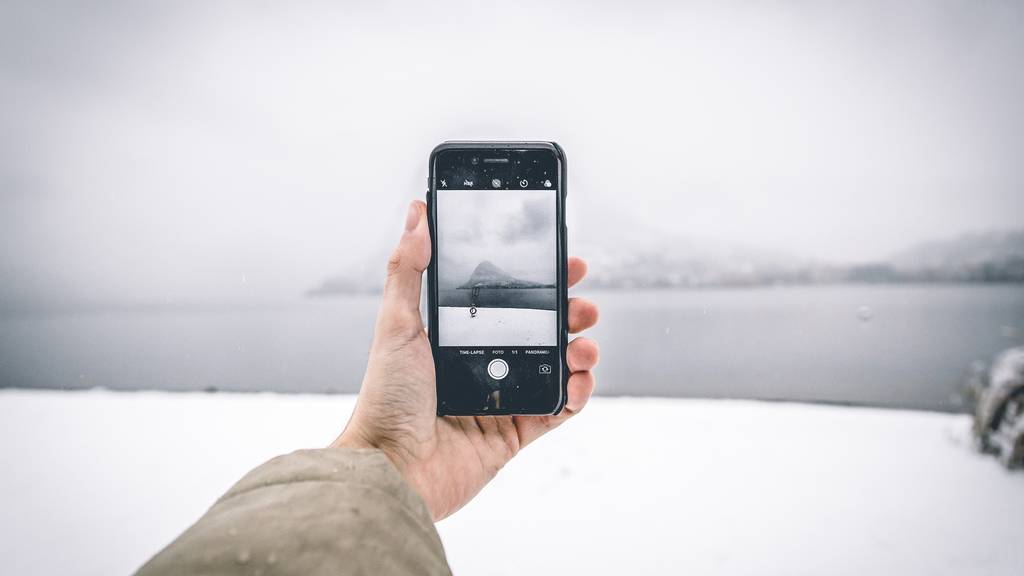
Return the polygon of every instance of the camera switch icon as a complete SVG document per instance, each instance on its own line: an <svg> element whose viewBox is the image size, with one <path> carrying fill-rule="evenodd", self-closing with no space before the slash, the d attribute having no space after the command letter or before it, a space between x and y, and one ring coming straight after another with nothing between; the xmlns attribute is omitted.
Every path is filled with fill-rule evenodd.
<svg viewBox="0 0 1024 576"><path fill-rule="evenodd" d="M548 364L543 364L539 365L539 374L551 374L552 370L551 371L551 366Z"/></svg>

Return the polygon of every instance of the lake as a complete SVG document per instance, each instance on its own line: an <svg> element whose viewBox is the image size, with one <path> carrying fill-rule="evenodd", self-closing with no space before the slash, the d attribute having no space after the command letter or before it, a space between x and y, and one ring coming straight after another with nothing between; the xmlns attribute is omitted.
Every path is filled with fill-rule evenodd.
<svg viewBox="0 0 1024 576"><path fill-rule="evenodd" d="M597 370L599 394L802 400L950 411L963 410L960 389L971 363L1024 341L1024 287L1017 285L902 285L894 286L836 286L674 291L578 291L601 304L601 324L588 335L600 341L603 360ZM280 307L207 310L112 311L71 314L8 314L0 317L0 387L80 389L84 388L309 392L357 392L361 380L377 306L376 296L355 296L332 299L311 299Z"/></svg>
<svg viewBox="0 0 1024 576"><path fill-rule="evenodd" d="M439 295L439 305L453 307L467 307L471 306L505 308L525 308L530 309L557 310L557 292L555 288L479 288L473 289L457 288L455 289L441 289Z"/></svg>

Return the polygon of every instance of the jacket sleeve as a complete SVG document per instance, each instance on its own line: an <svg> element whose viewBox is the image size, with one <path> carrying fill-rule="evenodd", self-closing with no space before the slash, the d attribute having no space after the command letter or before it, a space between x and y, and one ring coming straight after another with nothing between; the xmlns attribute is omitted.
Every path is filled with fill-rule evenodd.
<svg viewBox="0 0 1024 576"><path fill-rule="evenodd" d="M139 570L139 576L161 576L175 574L353 575L360 574L450 574L441 543L425 504L403 480L388 458L380 450L328 449L298 451L275 458L248 473L211 507L204 516Z"/></svg>

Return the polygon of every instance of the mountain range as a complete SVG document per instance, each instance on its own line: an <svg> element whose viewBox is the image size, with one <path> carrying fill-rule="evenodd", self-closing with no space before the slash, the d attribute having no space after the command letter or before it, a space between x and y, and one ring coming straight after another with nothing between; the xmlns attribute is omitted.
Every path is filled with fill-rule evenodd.
<svg viewBox="0 0 1024 576"><path fill-rule="evenodd" d="M611 245L583 244L579 253L586 257L590 266L586 284L593 288L618 289L677 288L865 283L984 283L989 282L1024 283L1024 231L977 233L915 245L884 260L856 263L831 263L769 253L760 250L718 245L679 238L649 239L640 246L615 243ZM330 278L307 293L314 296L380 291L380 279L341 275ZM474 281L509 287L541 287L511 277L489 262L482 262L464 287L472 287Z"/></svg>

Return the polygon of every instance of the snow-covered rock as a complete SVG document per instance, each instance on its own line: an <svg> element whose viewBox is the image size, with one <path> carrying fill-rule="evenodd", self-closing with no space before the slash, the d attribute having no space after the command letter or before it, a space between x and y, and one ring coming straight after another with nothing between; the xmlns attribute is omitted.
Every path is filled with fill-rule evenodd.
<svg viewBox="0 0 1024 576"><path fill-rule="evenodd" d="M987 372L981 372L975 379L977 402L973 429L977 445L982 450L996 454L1004 465L1010 468L1024 466L1024 347L1016 347L1004 351L997 356Z"/></svg>

